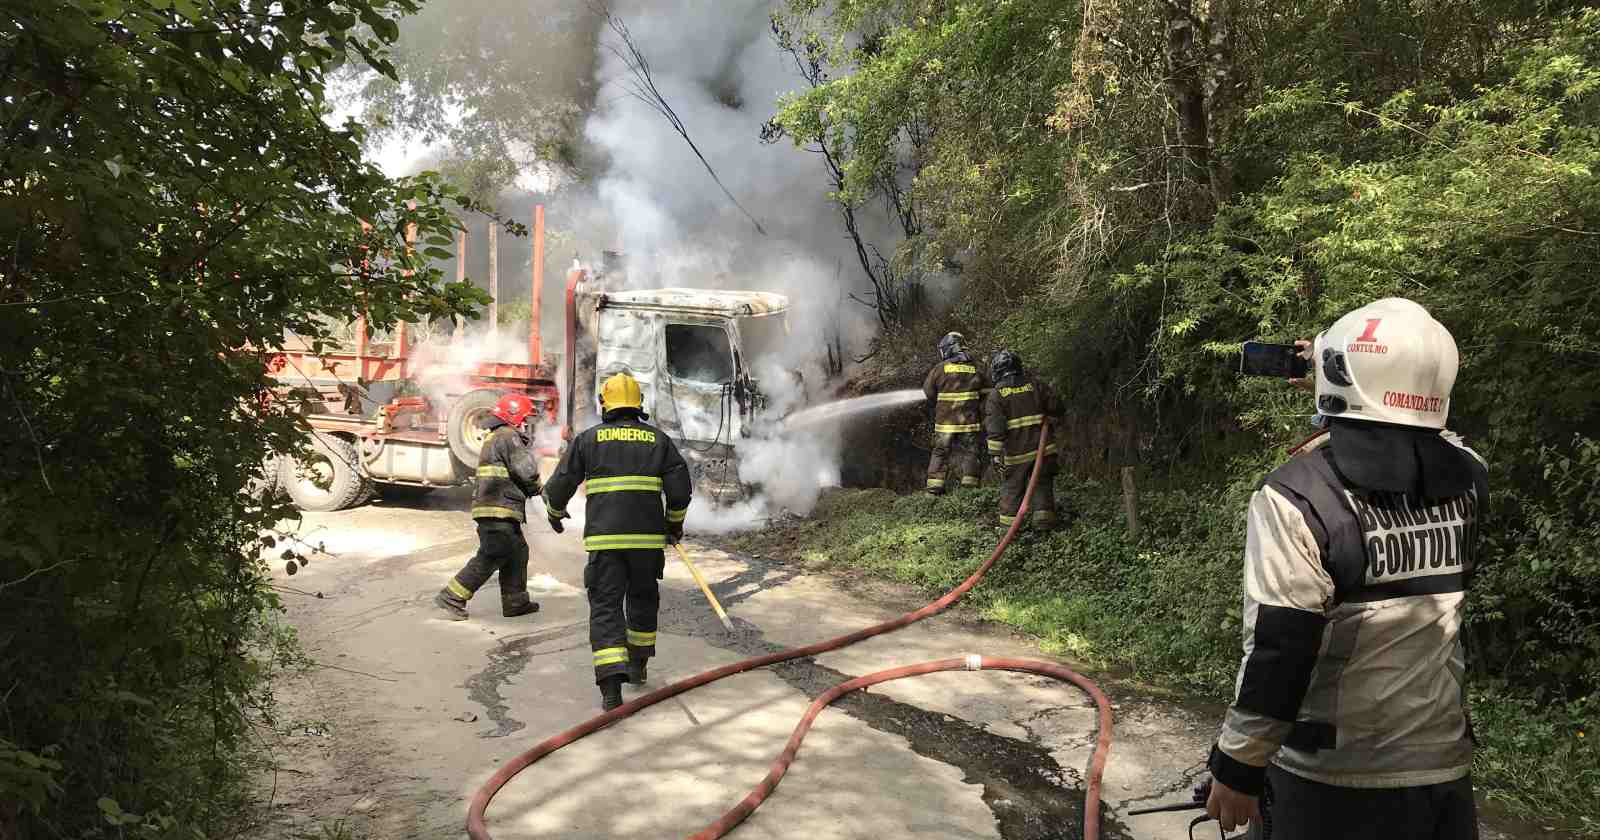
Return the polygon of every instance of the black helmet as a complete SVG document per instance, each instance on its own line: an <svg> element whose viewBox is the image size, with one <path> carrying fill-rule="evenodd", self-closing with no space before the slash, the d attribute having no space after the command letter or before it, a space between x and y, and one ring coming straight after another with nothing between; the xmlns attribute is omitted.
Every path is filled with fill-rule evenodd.
<svg viewBox="0 0 1600 840"><path fill-rule="evenodd" d="M941 338L937 345L942 359L948 359L963 351L964 336L958 332L949 332Z"/></svg>
<svg viewBox="0 0 1600 840"><path fill-rule="evenodd" d="M996 381L1009 376L1020 375L1023 371L1022 360L1018 354L1008 349L1001 349L993 354L990 361L990 367L991 377Z"/></svg>

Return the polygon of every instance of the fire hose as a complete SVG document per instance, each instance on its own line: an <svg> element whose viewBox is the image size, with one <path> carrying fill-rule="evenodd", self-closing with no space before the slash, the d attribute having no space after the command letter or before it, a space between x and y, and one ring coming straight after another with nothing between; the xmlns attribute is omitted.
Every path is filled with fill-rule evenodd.
<svg viewBox="0 0 1600 840"><path fill-rule="evenodd" d="M1040 443L1036 452L1028 484L1014 521L988 558L966 580L939 599L915 611L839 637L732 663L682 680L635 699L543 741L504 764L477 791L469 807L466 826L470 840L493 840L485 824L485 811L495 795L518 773L555 751L639 711L693 689L732 675L799 658L815 656L902 628L943 611L978 584L1013 541L1026 519L1041 471L1050 429L1047 421L1041 425ZM941 671L962 670L1002 670L1037 674L1073 683L1091 696L1098 709L1098 735L1087 778L1083 837L1087 840L1099 840L1101 779L1111 743L1112 719L1108 698L1092 681L1062 666L1049 662L970 655L964 658L945 659L882 670L834 686L813 701L766 777L740 802L712 824L691 836L691 840L711 840L723 837L747 817L772 793L796 756L804 736L824 708L843 695L878 683Z"/></svg>

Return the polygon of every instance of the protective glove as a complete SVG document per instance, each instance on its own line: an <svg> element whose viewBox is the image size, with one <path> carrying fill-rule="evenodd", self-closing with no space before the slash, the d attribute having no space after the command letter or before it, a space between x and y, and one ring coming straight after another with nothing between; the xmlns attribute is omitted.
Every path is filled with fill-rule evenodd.
<svg viewBox="0 0 1600 840"><path fill-rule="evenodd" d="M1005 475L1007 468L1005 460L1002 456L997 455L990 458L991 466L998 475Z"/></svg>
<svg viewBox="0 0 1600 840"><path fill-rule="evenodd" d="M668 545L678 545L682 539L683 533L681 527L669 527L665 535Z"/></svg>
<svg viewBox="0 0 1600 840"><path fill-rule="evenodd" d="M564 532L564 526L560 517L551 516L548 517L548 521L553 531L559 534Z"/></svg>

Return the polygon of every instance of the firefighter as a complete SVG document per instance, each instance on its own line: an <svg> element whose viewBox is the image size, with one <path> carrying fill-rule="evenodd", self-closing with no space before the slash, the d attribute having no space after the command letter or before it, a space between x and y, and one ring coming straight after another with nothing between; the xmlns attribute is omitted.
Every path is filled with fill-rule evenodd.
<svg viewBox="0 0 1600 840"><path fill-rule="evenodd" d="M1208 762L1215 780L1206 810L1227 830L1259 818L1264 787L1274 833L1300 840L1394 837L1461 840L1478 837L1471 780L1472 740L1464 694L1465 662L1461 634L1466 590L1475 564L1488 489L1486 464L1445 427L1459 359L1454 338L1421 305L1391 297L1346 314L1313 342L1315 404L1328 429L1267 476L1249 502L1244 560L1243 657L1234 698Z"/></svg>
<svg viewBox="0 0 1600 840"><path fill-rule="evenodd" d="M929 493L939 495L946 491L948 472L955 471L962 487L977 487L980 483L983 463L980 449L982 429L979 417L983 391L989 387L988 380L963 347L964 338L960 333L950 332L937 343L941 359L928 373L923 388L933 419L932 450L928 467L926 488Z"/></svg>
<svg viewBox="0 0 1600 840"><path fill-rule="evenodd" d="M622 705L621 688L624 679L634 685L645 684L647 661L655 652L659 595L657 581L664 575L665 547L680 541L691 494L691 479L686 462L668 436L646 422L639 382L625 372L612 375L603 383L600 396L602 423L576 437L544 489L544 504L553 529L561 532L566 505L582 483L586 493L584 544L589 556L583 577L590 604L590 637L595 678L601 692L603 711Z"/></svg>
<svg viewBox="0 0 1600 840"><path fill-rule="evenodd" d="M1025 372L1020 357L1013 351L1002 349L991 356L990 369L993 385L984 409L988 451L998 472L1002 475L999 522L1008 527L1015 519L1027 488L1038 448L1044 444L1045 454L1030 506L1030 525L1043 531L1055 527L1058 521L1053 487L1057 469L1056 442L1041 440L1041 425L1045 417L1057 422L1063 413L1063 407L1051 388Z"/></svg>
<svg viewBox="0 0 1600 840"><path fill-rule="evenodd" d="M536 460L531 448L529 421L533 411L532 399L520 393L502 396L483 425L489 433L481 448L471 515L476 522L480 549L433 599L449 620L467 620L467 602L492 574L498 573L504 617L515 617L538 612L539 603L532 601L527 591L528 546L522 531L526 500L541 490Z"/></svg>

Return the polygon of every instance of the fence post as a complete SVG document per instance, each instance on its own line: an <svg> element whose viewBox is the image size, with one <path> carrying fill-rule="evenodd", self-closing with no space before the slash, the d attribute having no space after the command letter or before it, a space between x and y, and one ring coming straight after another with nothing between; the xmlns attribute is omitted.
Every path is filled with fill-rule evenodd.
<svg viewBox="0 0 1600 840"><path fill-rule="evenodd" d="M1130 540L1137 540L1139 533L1137 494L1135 479L1135 468L1131 466L1122 466L1121 471L1121 479L1123 494L1123 499L1127 525L1127 532Z"/></svg>

